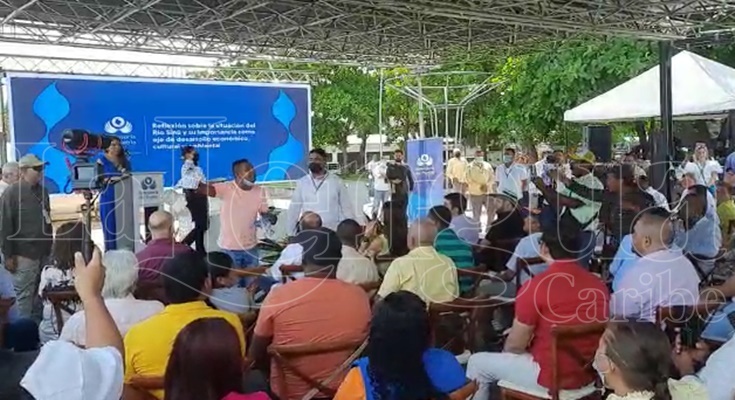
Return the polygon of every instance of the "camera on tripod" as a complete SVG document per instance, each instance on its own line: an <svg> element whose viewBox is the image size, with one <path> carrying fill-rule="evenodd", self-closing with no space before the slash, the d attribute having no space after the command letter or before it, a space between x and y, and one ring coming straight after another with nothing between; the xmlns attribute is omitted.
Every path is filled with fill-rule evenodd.
<svg viewBox="0 0 735 400"><path fill-rule="evenodd" d="M62 141L62 149L65 153L76 156L76 161L69 166L71 175L70 182L72 191L87 191L100 190L104 188L103 173L102 166L91 159L95 152L98 152L107 147L113 138L109 136L98 134L93 134L85 130L79 129L68 129L63 132Z"/></svg>

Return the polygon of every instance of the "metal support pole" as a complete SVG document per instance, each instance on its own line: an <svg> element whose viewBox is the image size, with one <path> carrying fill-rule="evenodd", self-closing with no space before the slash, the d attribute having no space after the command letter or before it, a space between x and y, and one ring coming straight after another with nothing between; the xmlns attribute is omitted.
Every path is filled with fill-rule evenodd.
<svg viewBox="0 0 735 400"><path fill-rule="evenodd" d="M384 70L382 67L380 70L379 97L378 121L379 149L379 154L382 161L383 155L383 117L382 113L383 109L383 103L384 81Z"/></svg>
<svg viewBox="0 0 735 400"><path fill-rule="evenodd" d="M6 91L9 86L7 76L4 72L0 74L0 117L2 120L0 123L2 131L2 142L0 145L0 165L4 165L8 160L8 148L10 139L9 128L7 119L8 115L8 110L6 110ZM15 148L11 150L15 153Z"/></svg>
<svg viewBox="0 0 735 400"><path fill-rule="evenodd" d="M418 79L419 107L418 111L419 127L419 138L425 138L424 114L423 111L423 94L422 89L421 78L419 75Z"/></svg>
<svg viewBox="0 0 735 400"><path fill-rule="evenodd" d="M448 106L449 102L448 95L448 88L446 85L444 88L444 103L445 125L445 138L449 138L449 111ZM454 144L458 146L458 143L454 142L456 143Z"/></svg>
<svg viewBox="0 0 735 400"><path fill-rule="evenodd" d="M672 55L672 44L668 41L660 41L659 46L660 102L661 131L653 134L659 136L654 140L652 140L652 184L667 197L668 201L673 201L672 196L671 184L668 178L668 172L670 165L671 158L670 156L674 147L673 138L672 81L671 63Z"/></svg>

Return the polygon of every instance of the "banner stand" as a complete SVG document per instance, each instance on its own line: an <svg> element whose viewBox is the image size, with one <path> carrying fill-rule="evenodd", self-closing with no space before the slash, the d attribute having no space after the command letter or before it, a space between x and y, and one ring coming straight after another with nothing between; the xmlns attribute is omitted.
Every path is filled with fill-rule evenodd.
<svg viewBox="0 0 735 400"><path fill-rule="evenodd" d="M444 179L443 156L443 138L434 137L406 141L406 160L411 170L414 181L414 189L409 198L408 216L410 221L420 218L424 218L427 214L429 209L435 206L444 204Z"/></svg>

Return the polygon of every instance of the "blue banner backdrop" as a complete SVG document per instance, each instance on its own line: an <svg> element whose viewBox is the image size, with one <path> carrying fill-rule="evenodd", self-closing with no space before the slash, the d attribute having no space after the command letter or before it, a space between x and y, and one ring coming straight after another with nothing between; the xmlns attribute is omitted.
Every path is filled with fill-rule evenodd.
<svg viewBox="0 0 735 400"><path fill-rule="evenodd" d="M309 85L106 77L33 74L8 74L11 135L11 148L15 149L16 159L27 153L35 154L49 163L46 173L46 183L51 193L66 192L69 175L68 164L76 160L61 150L62 133L67 128L84 129L94 133L118 136L129 153L133 172L164 172L164 185L173 186L180 177L181 158L180 147L187 145L197 146L200 154L200 163L209 179L232 177L231 162L247 157L256 167L258 181L276 181L296 179L304 175L311 141L310 106L310 90Z"/></svg>
<svg viewBox="0 0 735 400"><path fill-rule="evenodd" d="M443 151L443 140L439 138L428 138L422 139L410 140L406 142L406 160L412 171L415 183L415 187L410 196L408 214L410 220L425 217L429 209L434 206L443 204L444 190Z"/></svg>

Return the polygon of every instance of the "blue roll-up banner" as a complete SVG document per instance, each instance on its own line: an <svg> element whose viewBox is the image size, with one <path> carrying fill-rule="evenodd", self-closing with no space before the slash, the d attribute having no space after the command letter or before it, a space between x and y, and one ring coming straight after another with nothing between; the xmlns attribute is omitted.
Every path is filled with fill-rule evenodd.
<svg viewBox="0 0 735 400"><path fill-rule="evenodd" d="M200 164L208 178L232 178L231 165L233 161L246 158L255 166L258 181L277 181L297 179L305 174L311 138L310 89L308 85L252 82L231 82L173 79L121 78L114 77L12 73L7 75L12 148L16 158L28 153L33 153L48 162L45 185L52 194L67 191L69 176L68 164L76 160L61 150L62 133L67 129L82 129L93 133L118 136L129 155L133 172L164 172L164 184L171 187L178 181L182 164L180 147L193 144L200 152Z"/></svg>
<svg viewBox="0 0 735 400"><path fill-rule="evenodd" d="M415 187L409 199L408 213L410 220L425 217L431 207L443 204L444 190L443 151L443 138L427 138L423 139L410 140L406 142L406 160L411 169L415 183Z"/></svg>

